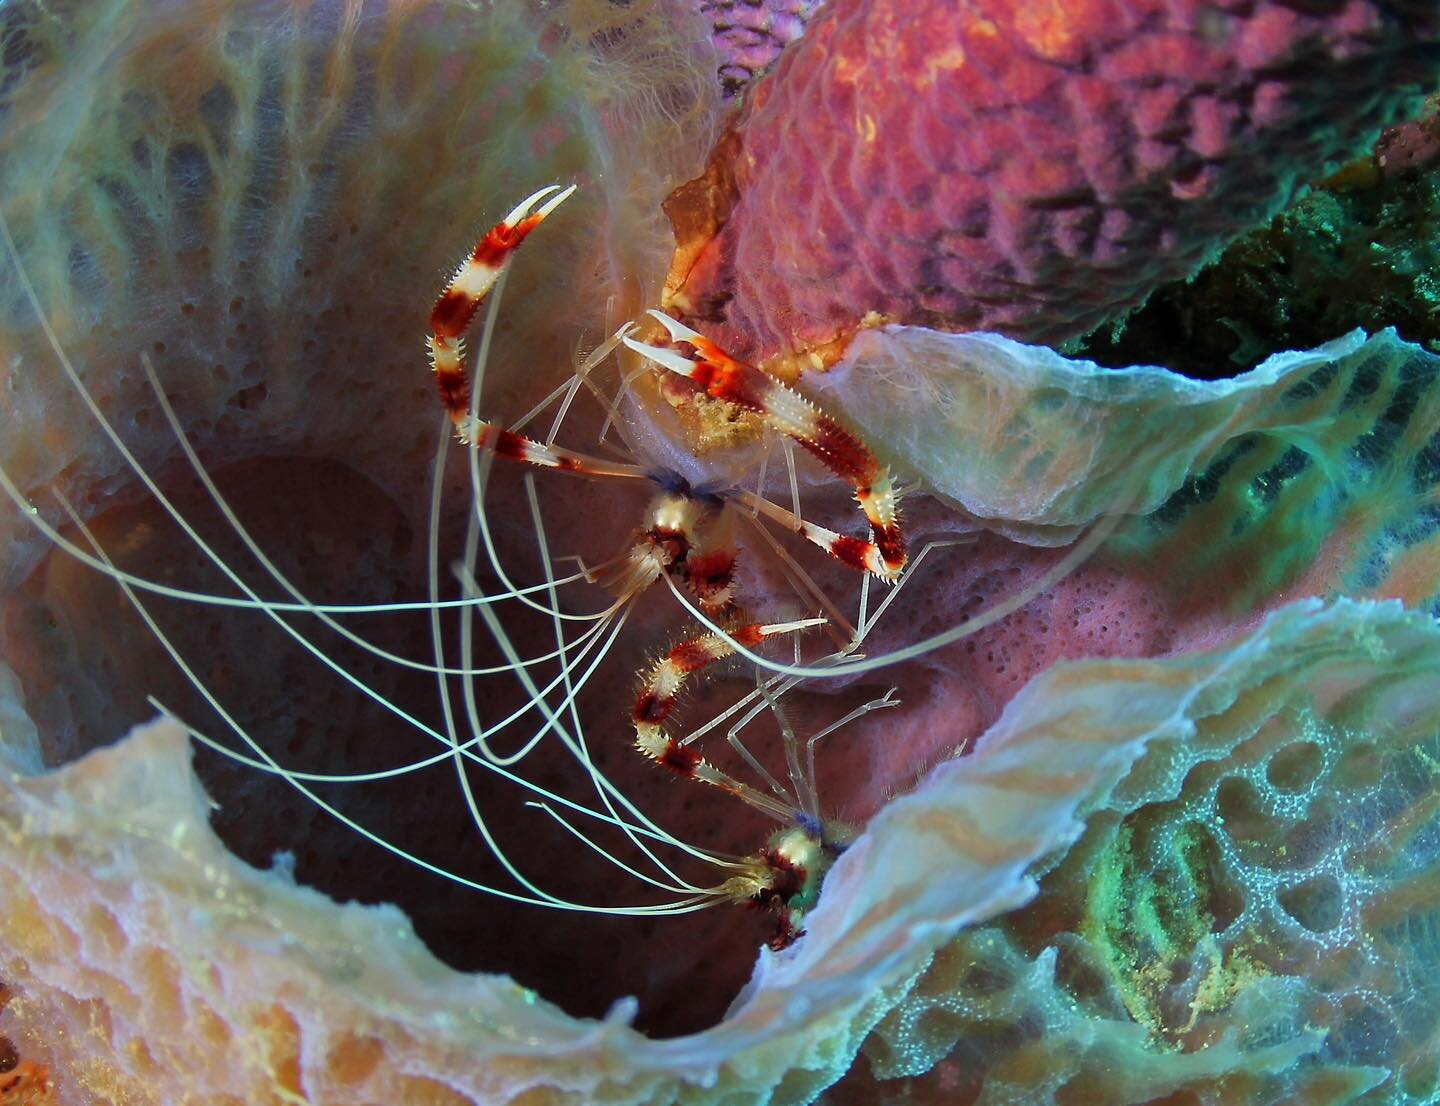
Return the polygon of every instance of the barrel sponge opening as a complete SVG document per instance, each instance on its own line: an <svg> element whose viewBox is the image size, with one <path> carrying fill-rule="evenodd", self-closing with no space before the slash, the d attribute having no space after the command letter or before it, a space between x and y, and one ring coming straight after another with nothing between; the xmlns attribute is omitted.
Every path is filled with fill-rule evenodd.
<svg viewBox="0 0 1440 1106"><path fill-rule="evenodd" d="M905 675L916 696L927 681L937 692L900 723L868 728L869 747L917 756L926 735L989 731L972 756L942 765L915 795L882 803L868 834L833 872L804 939L786 958L763 954L751 989L715 1030L669 1042L648 1041L622 1024L576 1022L508 981L455 974L428 957L394 909L345 907L239 863L215 842L177 737L121 744L38 780L7 780L7 824L26 826L26 844L8 859L19 902L3 971L16 986L17 1040L57 1069L159 1087L175 1073L218 1063L217 1095L248 1085L261 1098L298 1069L326 1087L315 1049L356 1053L346 1034L412 1043L421 1061L394 1059L376 1080L401 1070L479 1101L505 1101L519 1083L476 1083L504 1073L532 1087L531 1050L516 1050L502 1027L541 1019L556 1101L649 1101L774 1090L802 1101L841 1075L871 1024L902 996L931 950L945 937L1024 903L1041 872L1043 892L1078 864L1097 888L1074 931L1097 945L1088 990L1120 1040L1136 1042L1136 1070L1153 1070L1189 1017L1176 1003L1226 1019L1223 999L1251 977L1211 971L1213 993L1184 991L1177 965L1208 970L1208 943L1246 914L1249 885L1224 869L1227 838L1194 814L1173 834L1154 822L1187 787L1209 787L1198 801L1275 848L1315 844L1275 828L1279 801L1307 803L1340 738L1310 736L1297 706L1311 699L1356 731L1381 731L1385 717L1431 718L1430 671L1413 659L1435 657L1430 624L1387 607L1301 605L1237 640L1234 625L1258 618L1295 579L1311 590L1337 590L1357 573L1418 603L1434 596L1433 528L1396 529L1392 519L1414 518L1438 422L1435 358L1388 335L1296 356L1255 383L1269 397L1232 428L1235 435L1150 514L1118 532L1119 551L1049 592L1040 611L1112 598L1162 604L1160 622L1183 630L1165 646L1145 641L1137 651L1191 651L1169 659L1109 659L1053 668L991 713L956 709L977 678ZM103 1041L70 1016L100 1017L74 997L96 992L66 973L88 969L89 922L77 912L100 896L114 917L156 927L141 957L106 962L134 1000L130 979L168 981L136 1006L117 1000ZM1058 550L1014 547L992 538L906 599L914 622L1032 577ZM1271 888L1301 940L1334 940L1342 877L1302 851L1304 867L1279 871ZM181 1009L216 1010L239 1045L171 1068L156 1059L178 988ZM1238 1051L1222 1033L1180 1075L1306 1068L1313 1041L1298 1036L1271 1053ZM1204 594L1229 566L1277 547L1300 523L1316 540L1265 586ZM981 1046L992 1026L924 1042L942 1017L897 1032L904 1054L943 1073ZM1220 770L1245 751L1234 731L1219 725L1207 744L1171 733L1205 732L1215 715L1243 720L1275 743L1275 754L1246 772ZM1042 668L1054 658L1032 610L1026 620L994 631ZM1083 425L1108 450L1107 426L1126 427L1127 395L1117 384ZM1108 503L1131 483L1120 467L1081 479L1076 495ZM1308 411L1329 433L1301 438L1313 451L1307 464L1275 468ZM1381 765L1346 747L1343 778L1372 782ZM234 954L259 995L212 982ZM1004 923L1048 932L1054 897ZM1146 874L1158 891L1132 908L1115 886ZM457 1044L447 1032L493 1001L500 1011ZM1081 1090L1108 1061L1101 1051L1066 1076ZM1143 955L1150 973L1122 985L1103 981ZM943 975L921 977L921 995L966 990ZM1098 846L1056 865L1081 828ZM274 1031L282 1042L256 1059L241 1047ZM413 1000L403 1029L384 1021L399 996ZM1050 978L1042 946L1026 987ZM465 1057L463 1070L431 1059L431 1049ZM1003 365L987 392L1005 409ZM1088 379L1079 365L1039 384ZM1245 382L1204 385L1213 400ZM1348 481L1369 490L1370 499L1343 494ZM1211 655L1192 652L1216 637L1224 642ZM113 874L113 884L92 888L96 872ZM1301 805L1305 825L1326 811ZM1192 771L1167 776L1186 755ZM436 1037L412 1029L440 1021ZM294 1004L275 1014L275 994ZM367 974L399 959L396 971Z"/></svg>
<svg viewBox="0 0 1440 1106"><path fill-rule="evenodd" d="M0 934L24 1050L63 1069L72 1089L114 1100L171 1101L185 1088L248 1103L296 1093L323 1101L472 1102L717 1102L734 1093L803 1102L835 1078L875 1019L893 1006L867 1047L876 1071L887 1078L935 1069L937 1081L963 1063L969 1102L1022 1092L1033 1102L1065 1102L1105 1078L1105 1101L1141 1102L1185 1089L1249 1085L1264 1102L1290 1087L1368 1087L1391 1077L1418 1103L1433 1091L1437 1019L1422 993L1435 952L1434 908L1422 889L1436 878L1435 770L1440 738L1440 630L1395 604L1305 602L1282 610L1228 648L1166 660L1073 662L1050 669L1016 698L971 755L942 765L917 791L888 805L831 875L804 942L783 958L762 954L752 986L720 1027L676 1042L646 1040L621 1022L577 1022L501 977L458 975L432 959L395 908L346 906L235 861L205 824L205 800L188 771L183 730L162 722L49 776L3 783L3 821L12 834L24 823L30 847L0 853L8 903ZM912 983L942 936L963 930Z"/></svg>
<svg viewBox="0 0 1440 1106"><path fill-rule="evenodd" d="M545 236L560 269L586 272L585 286L518 287L507 318L528 343L507 342L491 374L532 400L555 382L533 371L540 364L567 371L579 331L594 334L653 299L670 248L660 200L704 156L719 105L704 24L686 9L656 0L623 6L582 0L544 7L402 0L382 8L352 0L311 4L103 0L58 11L38 2L6 5L0 19L5 49L0 60L0 191L20 257L61 343L144 464L154 467L173 447L139 360L149 355L213 464L283 449L349 463L401 501L413 495L417 469L431 449L433 399L415 323L473 235L541 181L580 180L585 188ZM26 490L57 478L78 503L99 502L126 482L122 467L58 373L24 370L54 361L20 285L7 273L0 309L5 336L0 381L11 417L31 430L0 441L0 460ZM26 537L6 510L0 535Z"/></svg>

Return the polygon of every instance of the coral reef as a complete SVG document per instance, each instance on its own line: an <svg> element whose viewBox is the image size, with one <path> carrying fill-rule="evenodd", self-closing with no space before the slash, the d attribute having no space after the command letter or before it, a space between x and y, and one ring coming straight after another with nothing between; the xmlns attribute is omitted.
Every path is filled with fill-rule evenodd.
<svg viewBox="0 0 1440 1106"><path fill-rule="evenodd" d="M670 278L671 298L699 327L741 356L784 359L813 349L826 359L868 317L945 329L989 329L1026 341L1056 342L1077 336L1145 297L1159 283L1190 274L1231 238L1273 214L1307 184L1415 105L1418 92L1432 91L1440 59L1436 13L1427 3L1177 3L1172 0L1095 0L1070 4L891 0L840 0L827 6L767 80L755 89L694 193L674 210L681 247Z"/></svg>
<svg viewBox="0 0 1440 1106"><path fill-rule="evenodd" d="M1145 366L1112 372L1002 337L892 326L864 330L830 372L803 385L871 437L920 489L907 505L915 538L965 539L921 564L865 648L880 656L1034 590L1034 602L906 663L796 692L795 718L808 725L896 686L904 704L826 740L818 782L838 814L868 828L834 868L796 946L755 956L761 921L746 913L608 919L498 902L387 856L284 783L187 747L184 729L154 718L149 693L207 732L224 728L111 581L51 548L23 512L0 508L0 881L0 979L10 985L0 1027L58 1102L589 1103L883 1101L1423 1102L1434 1095L1435 782L1440 545L1435 536L1440 359L1389 334L1351 335L1210 385ZM580 352L658 293L668 252L659 200L700 166L719 108L701 19L663 4L270 3L144 4L104 0L58 16L50 4L0 7L0 207L60 345L141 466L228 562L249 556L181 455L138 355L147 353L216 482L285 572L328 599L425 597L426 478L441 417L426 386L420 339L428 300L467 234L542 179L577 176L584 188L513 278L495 333L486 404L516 418L569 374ZM0 276L0 462L47 521L65 518L48 489L67 493L117 566L185 589L233 594L83 410L11 267ZM316 666L270 622L213 605L153 600L159 627L248 726L297 767L378 770L434 751L429 739ZM593 729L593 757L638 803L706 848L753 849L760 820L652 773L627 754L623 702L638 664L686 619L659 602L637 612L572 710ZM1274 203L1350 135L1265 99L1282 115L1277 153L1242 204L1213 181L1185 152L1203 130L1161 130L1154 219L1187 219L1170 252L1124 271L1135 290ZM1385 58L1404 81L1434 62L1427 37L1395 52L1390 34L1428 28L1422 5L1222 5L1221 24L1283 51L1298 41L1357 77ZM448 767L335 800L340 814L478 882L497 881ZM632 890L508 784L475 789L498 834L563 894L625 906ZM634 525L635 495L563 482L536 494L559 552L600 563ZM627 429L651 463L736 481L759 465L753 449L696 459L641 381ZM539 559L523 475L497 471L482 508L509 563ZM336 650L358 681L415 718L434 718L435 679ZM1082 27L1099 42L1147 5L1035 5L1033 32ZM858 240L810 233L824 190L799 189L801 224L773 222L797 255ZM751 547L747 603L766 614L791 601L783 576ZM445 478L441 548L462 559L469 480ZM801 463L796 482L818 517L848 518L844 494ZM1064 289L1089 279L1067 256L1068 276L1034 295L1079 326ZM391 636L359 623L398 655L427 656L429 625ZM748 671L696 696L700 718L753 682ZM1410 96L1397 86L1352 107L1375 123ZM837 565L812 568L822 593L850 598L857 586ZM535 652L551 628L516 618L506 632ZM485 685L481 712L510 710L522 689ZM527 766L547 781L576 771L545 751ZM1020 105L1001 129L1011 137L1035 123ZM1067 241L1049 209L1040 246ZM896 173L924 149L891 144ZM745 94L754 117L765 112L764 82ZM1294 66L1268 83L1318 80Z"/></svg>

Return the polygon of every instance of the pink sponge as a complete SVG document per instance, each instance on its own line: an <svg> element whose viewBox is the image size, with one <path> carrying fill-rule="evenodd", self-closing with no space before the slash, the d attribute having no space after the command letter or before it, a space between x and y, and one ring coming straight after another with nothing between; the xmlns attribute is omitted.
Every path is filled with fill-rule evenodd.
<svg viewBox="0 0 1440 1106"><path fill-rule="evenodd" d="M995 330L1026 341L1055 343L1087 331L1163 282L1190 274L1226 241L1276 211L1321 170L1395 119L1440 72L1440 16L1432 4L1401 0L1222 0L1025 0L834 0L752 94L703 178L682 190L671 204L680 244L670 282L672 303L739 355L756 360L839 344L873 311L888 320L955 330Z"/></svg>

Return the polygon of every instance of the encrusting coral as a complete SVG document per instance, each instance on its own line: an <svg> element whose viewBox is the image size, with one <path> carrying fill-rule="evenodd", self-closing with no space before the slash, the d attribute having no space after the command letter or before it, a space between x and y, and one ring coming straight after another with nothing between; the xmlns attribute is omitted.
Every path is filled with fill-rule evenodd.
<svg viewBox="0 0 1440 1106"><path fill-rule="evenodd" d="M248 803L265 804L250 843L216 837L181 727L165 719L118 741L121 709L167 678L107 578L89 582L7 511L0 735L8 770L0 783L0 976L11 988L0 1028L50 1079L14 1093L63 1103L556 1103L894 1101L1112 1103L1424 1102L1436 1096L1434 989L1440 634L1430 617L1440 586L1435 510L1440 361L1391 335L1351 335L1211 385L1145 367L1110 372L1005 338L881 326L861 333L829 375L802 384L868 434L926 493L912 497L916 534L972 531L974 543L922 565L871 644L878 651L949 625L1063 564L1063 545L1103 518L1116 528L1097 555L1006 620L886 674L906 700L823 750L824 784L867 829L832 869L802 939L781 954L764 950L731 1008L721 951L734 919L695 932L670 919L605 921L556 913L492 929L493 902L473 896L453 924L530 973L539 948L585 957L530 989L501 974L464 974L436 960L398 907L342 904L308 886L307 863L251 868L226 845L267 863L276 825L316 834L323 815L272 805L265 790L223 792L216 825L234 833ZM63 25L42 5L6 8L6 54L3 213L64 347L144 463L173 488L186 474L136 361L150 353L204 458L260 507L277 485L307 485L303 541L277 521L261 532L322 563L320 582L386 587L383 571L425 571L410 553L436 421L418 345L434 275L485 210L551 174L584 176L590 205L508 294L487 401L521 411L569 370L572 341L591 340L658 293L665 257L659 198L699 167L719 97L697 27L666 7L571 4L543 12L450 5L149 5L113 0ZM68 491L114 551L163 576L185 557L71 395L9 268L4 283L5 470L56 519L47 484ZM255 667L266 696L247 705L278 737L367 756L368 722L343 716L275 650L190 606L174 631L220 684L241 689ZM1368 74L1378 58L1433 63L1428 36L1390 58L1391 36L1426 28L1424 5L1351 3L1317 16L1314 5L1224 4L1220 28L1273 20L1262 43L1338 26L1305 42ZM671 994L717 1012L710 1028L661 1041L633 1030L634 1002L587 1021L552 1005L571 975L649 997ZM1344 144L1297 127L1250 212L1261 214ZM678 788L646 793L709 844L748 827ZM624 521L588 487L553 493L583 537L623 532ZM1203 220L1132 287L1207 253L1222 232ZM493 500L501 542L533 541L519 494ZM1067 326L1089 316L1062 294L1034 293ZM1076 7L1089 20L1151 10L1141 4ZM1376 90L1377 113L1397 111L1409 88ZM417 787L407 798L430 821L441 799ZM538 815L511 831L548 844ZM1055 5L1019 6L1053 30ZM451 902L421 879L413 902ZM382 869L364 851L334 866Z"/></svg>

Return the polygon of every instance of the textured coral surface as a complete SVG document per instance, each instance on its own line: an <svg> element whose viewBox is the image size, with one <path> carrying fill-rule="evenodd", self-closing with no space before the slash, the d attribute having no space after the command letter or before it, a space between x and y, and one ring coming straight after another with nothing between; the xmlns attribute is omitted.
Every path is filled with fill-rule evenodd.
<svg viewBox="0 0 1440 1106"><path fill-rule="evenodd" d="M1195 3L1157 0L1014 4L1009 0L837 0L816 17L802 41L751 94L714 174L723 224L697 255L682 250L676 303L737 354L766 359L845 338L872 311L889 320L950 329L991 329L1026 341L1058 341L1086 332L1118 309L1138 302L1158 283L1190 274L1224 242L1273 213L1334 159L1349 155L1432 84L1440 61L1439 24L1429 3Z"/></svg>

